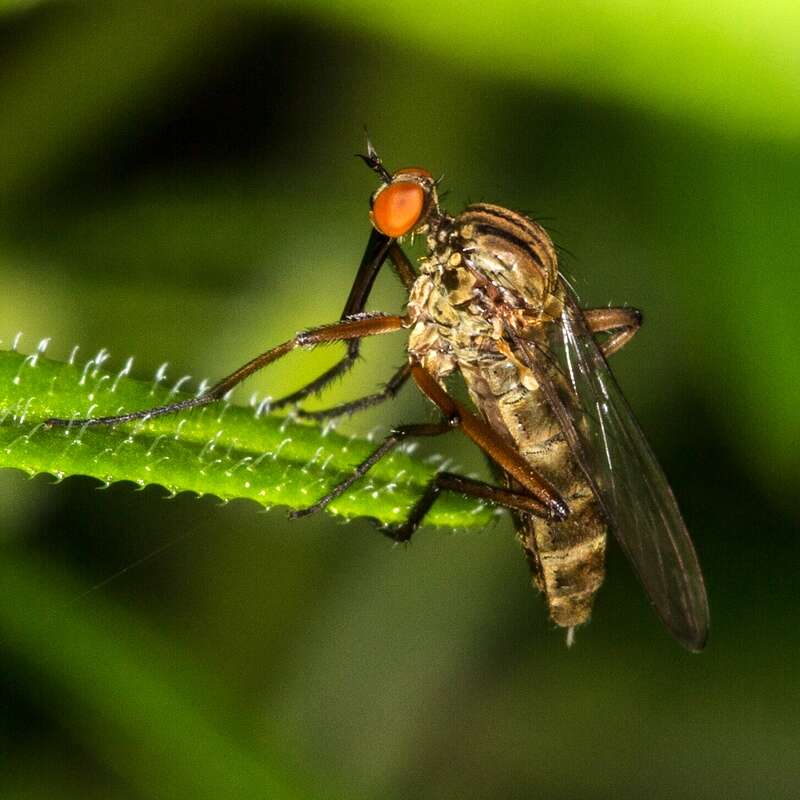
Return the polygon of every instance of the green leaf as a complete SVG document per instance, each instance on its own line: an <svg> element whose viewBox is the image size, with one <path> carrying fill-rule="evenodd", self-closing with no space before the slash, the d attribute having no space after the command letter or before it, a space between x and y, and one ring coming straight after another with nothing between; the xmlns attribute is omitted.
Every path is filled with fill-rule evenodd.
<svg viewBox="0 0 800 800"><path fill-rule="evenodd" d="M131 481L140 486L159 483L172 493L185 491L215 495L225 500L248 498L264 506L283 505L295 509L308 506L345 477L376 445L273 415L258 415L253 408L223 404L115 427L45 428L41 422L49 417L76 418L150 407L189 395L162 387L158 381L139 381L127 377L128 366L116 374L102 370L103 354L81 365L54 361L37 354L27 356L13 351L0 351L0 467L14 467L29 474L50 473L60 479L75 474L92 476L104 482ZM329 512L346 517L369 516L386 523L403 521L435 471L435 466L398 451L377 464L367 476L329 506ZM485 525L492 512L482 504L453 494L440 497L426 520L433 525L455 527Z"/></svg>

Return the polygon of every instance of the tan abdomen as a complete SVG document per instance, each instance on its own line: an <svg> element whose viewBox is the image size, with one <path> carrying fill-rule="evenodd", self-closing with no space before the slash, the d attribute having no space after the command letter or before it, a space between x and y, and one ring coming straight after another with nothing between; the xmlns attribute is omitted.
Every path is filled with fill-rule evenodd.
<svg viewBox="0 0 800 800"><path fill-rule="evenodd" d="M551 618L558 626L571 627L586 623L591 615L594 596L602 583L604 575L605 529L597 513L596 504L592 503L581 511L572 510L569 518L562 523L548 523L532 517L520 521L517 533L531 568L535 583L545 596Z"/></svg>
<svg viewBox="0 0 800 800"><path fill-rule="evenodd" d="M570 514L564 522L552 523L526 515L518 515L517 533L532 571L534 582L545 596L552 620L559 626L570 627L585 623L590 617L593 599L603 580L606 528L598 505L560 430L558 423L540 391L528 389L520 383L516 369L510 363L501 361L480 370L462 369L473 400L489 423L514 446L538 472L555 486L570 508Z"/></svg>

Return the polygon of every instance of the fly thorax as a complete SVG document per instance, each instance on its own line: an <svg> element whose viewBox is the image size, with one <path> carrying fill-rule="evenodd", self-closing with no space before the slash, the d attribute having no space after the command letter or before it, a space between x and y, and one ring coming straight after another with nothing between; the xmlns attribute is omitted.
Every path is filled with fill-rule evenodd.
<svg viewBox="0 0 800 800"><path fill-rule="evenodd" d="M456 362L477 360L487 337L494 338L499 335L495 320L482 313L476 302L476 277L452 257L443 263L433 256L425 261L420 275L411 290L408 305L409 315L413 323L409 343L409 352L439 377L454 371ZM430 358L436 363L427 363Z"/></svg>
<svg viewBox="0 0 800 800"><path fill-rule="evenodd" d="M452 252L446 261L439 261L435 256L426 260L425 269L412 290L410 302L423 311L425 318L441 327L443 335L450 335L458 328L474 328L476 333L488 333L491 327L484 312L478 277L465 265L459 252Z"/></svg>
<svg viewBox="0 0 800 800"><path fill-rule="evenodd" d="M478 248L466 251L464 257L472 271L483 276L494 288L495 302L509 309L524 309L530 314L539 314L545 303L547 285L541 272L530 268L529 260L523 255L510 248L503 248L498 242L485 242L487 248Z"/></svg>
<svg viewBox="0 0 800 800"><path fill-rule="evenodd" d="M469 207L452 221L451 227L458 235L457 245L470 267L494 286L499 299L509 307L524 308L534 312L539 311L558 285L558 264L556 250L547 232L534 221L522 214L488 204L476 204Z"/></svg>
<svg viewBox="0 0 800 800"><path fill-rule="evenodd" d="M478 279L475 273L469 269L464 261L461 253L456 251L450 254L441 271L441 283L447 292L448 302L455 308L464 308L478 298L478 294L476 290ZM478 309L468 309L473 312Z"/></svg>

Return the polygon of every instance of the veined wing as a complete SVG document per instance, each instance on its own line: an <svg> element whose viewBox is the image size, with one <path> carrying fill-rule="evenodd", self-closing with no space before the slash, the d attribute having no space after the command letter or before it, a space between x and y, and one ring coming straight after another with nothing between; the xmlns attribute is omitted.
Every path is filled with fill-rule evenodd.
<svg viewBox="0 0 800 800"><path fill-rule="evenodd" d="M699 651L704 647L709 627L709 611L702 573L693 545L668 482L617 383L594 337L587 327L583 314L573 293L563 282L566 300L560 326L554 329L551 345L553 353L531 353L530 345L525 348L543 379L542 386L575 456L606 513L610 527L630 561L666 627L688 650ZM557 357L559 369L569 386L556 387L545 375L552 374L552 365L546 366L546 356ZM572 397L568 401L564 396L565 389Z"/></svg>

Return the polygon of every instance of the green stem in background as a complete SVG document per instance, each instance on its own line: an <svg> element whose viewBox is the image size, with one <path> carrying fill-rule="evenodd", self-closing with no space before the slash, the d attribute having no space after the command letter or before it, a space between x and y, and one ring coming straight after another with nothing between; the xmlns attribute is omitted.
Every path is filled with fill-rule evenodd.
<svg viewBox="0 0 800 800"><path fill-rule="evenodd" d="M0 351L0 467L18 468L28 474L49 473L61 478L85 474L104 482L131 481L141 487L159 483L172 493L187 491L215 495L224 500L248 498L266 507L280 505L295 509L308 506L338 482L374 448L375 444L270 415L257 416L253 408L221 404L152 420L115 427L43 428L44 418L115 414L123 409L149 408L186 395L158 384L127 378L127 368L116 374L103 370L96 359L78 365L10 351ZM403 520L433 474L436 466L397 452L378 463L364 479L330 505L329 512L346 517L369 516L387 524ZM436 503L427 520L432 525L455 527L486 525L492 510L472 500L447 494Z"/></svg>

